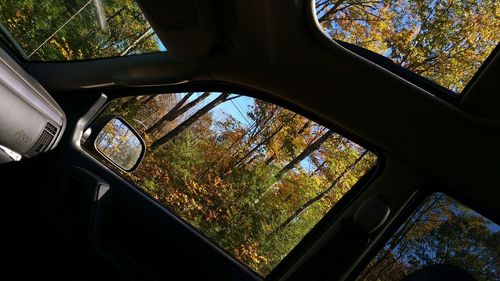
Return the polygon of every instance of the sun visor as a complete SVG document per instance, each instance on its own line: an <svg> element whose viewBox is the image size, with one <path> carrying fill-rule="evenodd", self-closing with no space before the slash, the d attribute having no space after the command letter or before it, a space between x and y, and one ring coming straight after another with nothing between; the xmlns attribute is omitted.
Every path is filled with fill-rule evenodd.
<svg viewBox="0 0 500 281"><path fill-rule="evenodd" d="M166 47L173 59L180 62L190 62L199 60L210 53L217 39L217 34L213 10L210 0L143 0L139 4L145 15L158 36Z"/></svg>

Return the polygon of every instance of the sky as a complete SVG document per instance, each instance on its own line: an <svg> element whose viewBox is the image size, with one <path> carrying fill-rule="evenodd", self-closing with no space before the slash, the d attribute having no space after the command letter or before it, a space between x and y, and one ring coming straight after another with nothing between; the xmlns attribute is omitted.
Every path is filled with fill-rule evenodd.
<svg viewBox="0 0 500 281"><path fill-rule="evenodd" d="M250 97L245 96L241 96L232 100L224 102L216 107L211 112L213 115L214 120L219 121L223 120L229 116L231 116L239 122L246 127L251 126L253 122L250 117L248 117L247 113L252 110L252 107L255 99ZM312 172L316 168L312 162L310 157L307 157L299 163L302 168L308 172ZM199 105L199 109L210 102L220 94L218 93L213 93L205 100ZM188 101L193 100L200 96L204 92L196 92Z"/></svg>
<svg viewBox="0 0 500 281"><path fill-rule="evenodd" d="M249 97L241 96L237 98L223 103L219 105L211 111L215 120L220 121L224 119L228 115L233 117L245 126L251 125L252 120L246 115L251 109L254 99ZM217 97L220 93L214 92L198 106L200 108L207 104ZM191 101L203 94L203 92L197 92L187 101Z"/></svg>
<svg viewBox="0 0 500 281"><path fill-rule="evenodd" d="M163 43L159 38L155 32L154 35L153 34L156 43L157 43L159 48L161 52L163 52L167 51L167 49L164 45Z"/></svg>

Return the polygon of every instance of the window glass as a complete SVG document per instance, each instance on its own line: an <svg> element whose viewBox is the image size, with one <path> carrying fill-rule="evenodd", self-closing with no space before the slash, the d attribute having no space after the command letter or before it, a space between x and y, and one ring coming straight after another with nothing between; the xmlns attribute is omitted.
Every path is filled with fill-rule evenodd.
<svg viewBox="0 0 500 281"><path fill-rule="evenodd" d="M500 8L500 2L496 0L464 1L436 0L379 0L371 1L349 0L315 0L317 17L324 32L333 39L342 41L359 46L389 58L395 63L413 72L429 79L457 93L461 92L500 40L500 23L498 19Z"/></svg>
<svg viewBox="0 0 500 281"><path fill-rule="evenodd" d="M496 224L444 194L436 193L429 197L422 205L393 236L359 276L358 281L378 280L397 281L423 267L435 264L449 264L457 266L465 270L479 281L500 280L500 226Z"/></svg>
<svg viewBox="0 0 500 281"><path fill-rule="evenodd" d="M248 97L226 93L191 92L178 94L166 94L121 98L113 101L103 114L119 115L135 127L143 137L148 147L144 160L135 172L123 175L145 192L192 225L215 243L260 275L267 275L299 242L328 211L352 188L354 184L376 164L377 158L373 153L344 137L300 115L270 103Z"/></svg>
<svg viewBox="0 0 500 281"><path fill-rule="evenodd" d="M3 37L15 41L14 45L30 60L52 61L79 60L101 58L164 51L164 47L149 25L140 9L134 0L21 0L17 1L7 0L0 0L0 24L2 28Z"/></svg>

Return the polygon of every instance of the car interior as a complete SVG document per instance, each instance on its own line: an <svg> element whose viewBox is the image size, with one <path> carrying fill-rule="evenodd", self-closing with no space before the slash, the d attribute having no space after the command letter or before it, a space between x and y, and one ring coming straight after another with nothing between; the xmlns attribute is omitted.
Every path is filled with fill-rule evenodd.
<svg viewBox="0 0 500 281"><path fill-rule="evenodd" d="M500 149L500 102L499 3L495 1L428 1L430 6L421 7L411 1L261 0L244 1L178 0L153 0L27 1L0 1L0 174L2 191L0 245L2 257L0 280L444 280L500 280L500 191L494 178L500 170ZM456 18L441 30L459 30L415 44L399 63L396 57L397 44L383 48L356 40L367 23L344 21L340 17L363 17L362 10L370 17L399 17L405 27L416 19L401 14L400 1L428 13L417 31L385 33L379 38L394 38L428 36L423 26L436 17L432 10L451 9L454 17L497 14L493 19L477 18L460 30ZM447 57L419 73L430 54L420 50L441 40ZM454 60L451 40L475 28L479 32L459 44L461 54L475 55L475 61L469 65L461 56ZM450 82L450 72L468 73L466 81ZM237 190L251 182L256 191ZM417 66L406 62L418 52ZM140 18L131 23L126 22L125 14ZM349 31L345 38L336 37L340 29ZM122 40L111 42L101 39L109 35ZM250 135L261 124L261 134Z"/></svg>

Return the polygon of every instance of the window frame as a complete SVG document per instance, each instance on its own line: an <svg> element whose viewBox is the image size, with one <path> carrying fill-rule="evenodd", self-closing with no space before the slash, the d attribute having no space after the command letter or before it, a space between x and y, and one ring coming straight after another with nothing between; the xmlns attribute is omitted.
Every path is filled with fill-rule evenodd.
<svg viewBox="0 0 500 281"><path fill-rule="evenodd" d="M111 102L119 98L137 96L152 95L160 93L169 94L196 91L227 92L241 95L271 103L298 114L329 129L368 150L377 157L377 161L371 170L367 171L315 225L300 241L273 269L267 276L263 276L256 272L244 263L240 261L214 241L196 228L186 220L167 206L159 202L155 199L142 188L122 176L111 168L110 171L143 195L154 202L164 211L175 217L189 229L202 237L214 247L229 257L235 262L262 280L279 280L309 248L313 243L317 242L330 227L335 224L349 206L360 197L363 192L369 188L371 184L385 168L384 155L378 147L323 118L295 104L276 97L268 93L222 82L208 82L192 83L164 86L156 86L137 88L120 87L102 91L107 98L106 101L94 115L92 119L86 124L85 128L89 128L107 108ZM95 159L107 167L111 165ZM96 157L85 150L91 156Z"/></svg>
<svg viewBox="0 0 500 281"><path fill-rule="evenodd" d="M500 53L500 43L499 43L482 63L481 65L471 79L464 88L462 92L460 94L460 100L462 100L473 86L474 86L479 78L492 62L496 56Z"/></svg>
<svg viewBox="0 0 500 281"><path fill-rule="evenodd" d="M21 64L31 63L42 64L60 64L83 63L93 61L97 61L117 59L122 58L147 56L157 54L167 54L169 50L161 51L162 50L147 53L129 54L125 56L120 56L116 55L107 57L103 57L89 58L78 60L73 59L71 60L49 60L45 61L41 60L30 60L24 50L20 47L18 42L9 34L11 33L3 34L1 30L2 28L0 25L0 47L8 53L16 61Z"/></svg>

